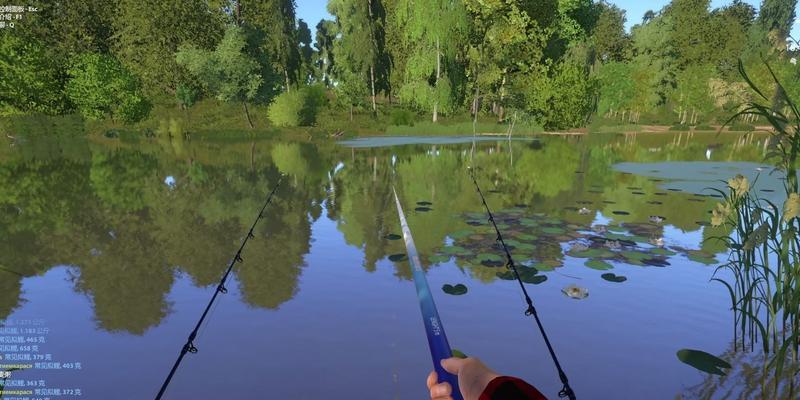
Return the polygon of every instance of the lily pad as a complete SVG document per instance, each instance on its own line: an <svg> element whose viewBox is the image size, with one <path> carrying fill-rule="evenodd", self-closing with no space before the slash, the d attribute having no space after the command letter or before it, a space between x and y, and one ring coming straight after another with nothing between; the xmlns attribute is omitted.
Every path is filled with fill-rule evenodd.
<svg viewBox="0 0 800 400"><path fill-rule="evenodd" d="M465 285L461 284L452 285L448 284L446 284L442 286L442 290L447 294L454 295L463 295L467 293L468 289Z"/></svg>
<svg viewBox="0 0 800 400"><path fill-rule="evenodd" d="M428 212L432 210L432 208L428 207L417 207L416 206L415 211L422 212Z"/></svg>
<svg viewBox="0 0 800 400"><path fill-rule="evenodd" d="M469 220L471 221L467 221L466 224L472 226L480 226L485 224L485 222L481 221L473 220Z"/></svg>
<svg viewBox="0 0 800 400"><path fill-rule="evenodd" d="M610 258L615 256L615 253L609 250L601 248L591 248L584 251L567 252L568 255L573 257L580 258Z"/></svg>
<svg viewBox="0 0 800 400"><path fill-rule="evenodd" d="M466 249L464 247L458 246L447 246L442 249L443 252L449 254L456 254L460 255L469 254L470 252Z"/></svg>
<svg viewBox="0 0 800 400"><path fill-rule="evenodd" d="M450 256L442 255L433 255L428 257L428 260L432 263L436 264L437 263L441 263L449 261L451 257Z"/></svg>
<svg viewBox="0 0 800 400"><path fill-rule="evenodd" d="M621 283L627 280L626 276L616 275L613 273L605 273L601 275L601 278L605 280L610 282Z"/></svg>
<svg viewBox="0 0 800 400"><path fill-rule="evenodd" d="M388 234L384 236L384 239L391 240L397 240L402 239L402 236L395 234L391 233L393 234Z"/></svg>
<svg viewBox="0 0 800 400"><path fill-rule="evenodd" d="M716 264L718 262L715 257L706 253L699 251L689 251L687 254L688 259L697 262L708 265Z"/></svg>
<svg viewBox="0 0 800 400"><path fill-rule="evenodd" d="M611 212L616 215L630 215L630 213L626 211L620 210L615 210Z"/></svg>
<svg viewBox="0 0 800 400"><path fill-rule="evenodd" d="M549 226L541 229L542 232L546 234L553 235L559 235L565 233L565 229L558 227Z"/></svg>
<svg viewBox="0 0 800 400"><path fill-rule="evenodd" d="M542 263L537 263L532 266L532 268L534 268L538 271L545 272L549 272L554 271L556 266L548 264Z"/></svg>
<svg viewBox="0 0 800 400"><path fill-rule="evenodd" d="M488 253L482 253L477 256L477 260L478 259L482 261L484 260L497 261L503 261L502 257L496 254Z"/></svg>
<svg viewBox="0 0 800 400"><path fill-rule="evenodd" d="M433 203L426 201L420 201L416 203L416 204L420 206L429 206L433 204Z"/></svg>
<svg viewBox="0 0 800 400"><path fill-rule="evenodd" d="M584 265L590 268L597 270L606 270L613 269L612 265L604 261L600 260L587 260Z"/></svg>
<svg viewBox="0 0 800 400"><path fill-rule="evenodd" d="M400 254L393 254L388 257L390 261L397 262L408 260L406 254L402 253L398 253Z"/></svg>
<svg viewBox="0 0 800 400"><path fill-rule="evenodd" d="M645 253L636 251L622 251L621 254L626 258L630 260L643 261L641 260L647 259L651 257L650 254Z"/></svg>
<svg viewBox="0 0 800 400"><path fill-rule="evenodd" d="M519 221L521 225L531 227L535 227L539 225L539 223L537 220L529 218L521 218Z"/></svg>
<svg viewBox="0 0 800 400"><path fill-rule="evenodd" d="M462 239L469 236L473 234L473 232L468 230L460 230L447 235L454 239Z"/></svg>
<svg viewBox="0 0 800 400"><path fill-rule="evenodd" d="M587 298L589 294L587 289L579 287L573 284L572 284L562 289L562 293L573 299L579 300Z"/></svg>
<svg viewBox="0 0 800 400"><path fill-rule="evenodd" d="M671 264L664 259L658 258L646 258L640 260L643 264L653 266L660 267L664 267L669 265Z"/></svg>
<svg viewBox="0 0 800 400"><path fill-rule="evenodd" d="M529 234L519 234L515 236L520 240L531 241L537 240L538 238L537 236Z"/></svg>
<svg viewBox="0 0 800 400"><path fill-rule="evenodd" d="M664 256L671 256L676 255L676 253L672 251L662 248L655 248L650 250L649 250L652 254Z"/></svg>
<svg viewBox="0 0 800 400"><path fill-rule="evenodd" d="M698 370L712 374L723 376L728 373L721 369L731 369L732 367L728 362L706 352L692 349L681 349L676 354L680 361Z"/></svg>

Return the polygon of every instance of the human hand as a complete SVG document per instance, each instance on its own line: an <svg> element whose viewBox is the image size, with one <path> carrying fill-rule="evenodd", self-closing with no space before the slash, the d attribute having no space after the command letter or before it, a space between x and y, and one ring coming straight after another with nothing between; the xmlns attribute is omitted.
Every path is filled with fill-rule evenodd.
<svg viewBox="0 0 800 400"><path fill-rule="evenodd" d="M442 360L441 364L444 369L458 377L458 385L464 400L477 400L489 383L500 375L490 369L478 359L469 357L464 359L458 358L451 358ZM437 383L438 376L435 371L432 371L427 378L427 385L430 391L431 400L451 400L452 388L448 382Z"/></svg>

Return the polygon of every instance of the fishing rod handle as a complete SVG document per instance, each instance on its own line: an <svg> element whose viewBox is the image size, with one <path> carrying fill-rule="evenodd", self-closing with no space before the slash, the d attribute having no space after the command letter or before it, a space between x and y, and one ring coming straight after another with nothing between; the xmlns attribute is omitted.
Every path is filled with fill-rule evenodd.
<svg viewBox="0 0 800 400"><path fill-rule="evenodd" d="M434 369L437 374L437 382L442 383L446 382L449 383L452 389L451 396L454 400L463 400L458 383L457 376L450 373L445 370L441 365L441 359L437 360L435 358L434 365Z"/></svg>

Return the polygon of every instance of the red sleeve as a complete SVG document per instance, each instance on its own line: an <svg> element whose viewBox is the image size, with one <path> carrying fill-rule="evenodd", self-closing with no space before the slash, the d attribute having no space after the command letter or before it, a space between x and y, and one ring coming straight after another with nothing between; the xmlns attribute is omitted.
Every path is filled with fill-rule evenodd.
<svg viewBox="0 0 800 400"><path fill-rule="evenodd" d="M492 380L487 386L479 398L479 400L547 400L537 389L524 381L517 378L505 376L501 376Z"/></svg>

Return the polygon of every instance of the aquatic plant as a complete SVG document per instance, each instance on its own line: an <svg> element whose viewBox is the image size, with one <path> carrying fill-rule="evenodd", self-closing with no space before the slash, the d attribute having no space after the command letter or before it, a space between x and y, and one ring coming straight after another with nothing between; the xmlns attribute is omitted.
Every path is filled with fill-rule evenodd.
<svg viewBox="0 0 800 400"><path fill-rule="evenodd" d="M757 342L769 360L764 366L763 376L782 376L787 364L796 371L800 347L800 220L800 203L796 166L800 142L797 134L800 129L800 111L793 100L789 98L771 68L767 66L777 88L775 96L767 97L750 79L740 62L740 73L753 90L760 98L750 103L730 119L728 123L742 116L756 116L765 118L773 128L766 157L775 164L775 169L785 175L784 186L786 200L782 208L765 199L759 197L746 177L739 175L728 181L728 192L718 191L723 200L712 210L711 223L715 226L725 225L734 229L731 234L721 238L730 250L729 261L717 268L713 280L722 283L728 290L734 315L734 351L755 351ZM766 385L777 380L764 379L761 384ZM723 270L729 272L730 276L722 277ZM785 115L781 109L788 109L790 113ZM774 107L782 103L788 107Z"/></svg>

